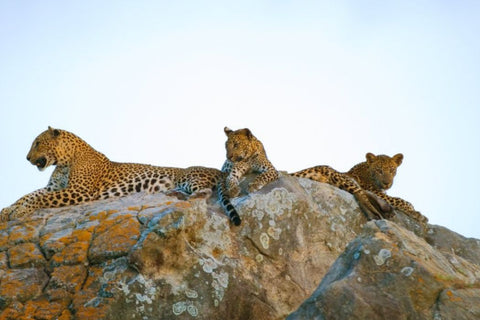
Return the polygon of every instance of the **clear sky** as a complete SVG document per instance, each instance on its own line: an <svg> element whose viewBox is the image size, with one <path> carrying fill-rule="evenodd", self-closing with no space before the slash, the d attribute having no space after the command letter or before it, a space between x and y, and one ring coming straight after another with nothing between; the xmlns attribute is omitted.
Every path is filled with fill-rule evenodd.
<svg viewBox="0 0 480 320"><path fill-rule="evenodd" d="M269 158L278 169L292 172L315 165L327 164L343 172L364 159L366 152L392 155L401 151L405 157L389 194L407 199L434 224L443 225L466 236L480 238L480 1L474 1L74 1L0 1L0 142L1 158L0 207L8 206L24 194L45 186L52 170L40 172L25 159L34 138L50 125L73 132L115 161L147 163L166 166L202 165L220 168L225 158L223 126L235 129L247 127L264 143Z"/></svg>

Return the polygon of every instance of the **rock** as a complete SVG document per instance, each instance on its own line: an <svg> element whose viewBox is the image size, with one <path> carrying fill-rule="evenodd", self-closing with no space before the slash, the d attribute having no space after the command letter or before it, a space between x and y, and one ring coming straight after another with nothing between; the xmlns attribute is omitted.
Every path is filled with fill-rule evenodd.
<svg viewBox="0 0 480 320"><path fill-rule="evenodd" d="M473 315L478 315L479 271L478 263L480 256L478 240L464 238L438 226L422 226L400 213L391 221L367 222L351 194L328 185L282 175L280 179L256 193L232 199L242 219L242 226L232 226L215 199L180 199L162 194L150 195L138 194L124 198L59 209L40 210L28 219L0 224L0 319L284 319L288 316L293 319L346 319L340 315L368 316L372 318L415 319L470 319L463 314L469 307ZM243 190L249 182L250 176L242 184Z"/></svg>
<svg viewBox="0 0 480 320"><path fill-rule="evenodd" d="M480 300L479 289L464 290L473 287L480 287L480 267L454 254L445 254L429 245L424 239L390 221L371 221L366 224L361 236L352 241L329 270L311 297L305 301L299 309L290 315L287 319L425 319L480 319L480 310L479 306Z"/></svg>

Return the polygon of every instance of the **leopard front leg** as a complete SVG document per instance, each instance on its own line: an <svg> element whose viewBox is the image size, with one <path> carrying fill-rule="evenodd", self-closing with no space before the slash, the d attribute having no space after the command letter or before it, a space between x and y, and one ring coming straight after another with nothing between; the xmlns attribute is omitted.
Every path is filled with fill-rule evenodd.
<svg viewBox="0 0 480 320"><path fill-rule="evenodd" d="M3 208L0 212L0 221L6 221L10 220L10 216L15 212L21 208L21 206L14 204L11 205L11 206Z"/></svg>
<svg viewBox="0 0 480 320"><path fill-rule="evenodd" d="M32 214L36 209L42 208L37 203L36 199L43 196L48 193L47 188L42 188L28 194L19 199L15 203L8 207L2 209L0 213L0 220L3 221L13 220L28 215Z"/></svg>
<svg viewBox="0 0 480 320"><path fill-rule="evenodd" d="M228 175L225 182L226 186L226 195L230 198L237 197L240 193L240 188L239 186L240 180L251 168L249 164L245 162L241 162L231 163L228 159L222 168L222 172L223 171L228 173ZM227 164L228 161L231 164Z"/></svg>
<svg viewBox="0 0 480 320"><path fill-rule="evenodd" d="M395 208L403 212L412 218L420 222L421 223L426 223L428 222L428 218L423 215L415 209L413 205L409 202L403 199L396 197L392 197L382 192L375 192L375 194L386 201Z"/></svg>
<svg viewBox="0 0 480 320"><path fill-rule="evenodd" d="M326 167L330 170L329 175L329 183L335 185L341 189L353 194L363 212L367 215L368 220L375 219L383 219L390 216L392 208L387 202L378 197L374 194L367 191L360 187L356 180L346 174L338 172L330 167Z"/></svg>
<svg viewBox="0 0 480 320"><path fill-rule="evenodd" d="M360 187L356 180L345 174L337 171L329 166L321 165L296 172L291 174L293 176L305 178L329 184L337 187L350 193L354 196L358 204L369 220L379 218L383 219L384 215L392 211L391 206L374 195L369 193Z"/></svg>
<svg viewBox="0 0 480 320"><path fill-rule="evenodd" d="M214 188L216 187L219 180L224 178L225 174L216 169L196 166L190 167L183 170L183 173L178 176L175 182L176 188L180 190L189 194L191 199L199 198L203 198L207 199L211 197Z"/></svg>
<svg viewBox="0 0 480 320"><path fill-rule="evenodd" d="M269 183L274 181L278 179L279 175L277 170L272 167L268 167L270 168L266 169L262 172L255 178L253 182L251 182L248 188L249 193L251 193L259 190Z"/></svg>
<svg viewBox="0 0 480 320"><path fill-rule="evenodd" d="M11 206L2 210L0 220L17 219L33 213L36 210L42 208L55 208L82 203L97 199L98 197L81 192L72 188L67 188L62 190L50 192L46 188L42 188L31 193L21 198Z"/></svg>

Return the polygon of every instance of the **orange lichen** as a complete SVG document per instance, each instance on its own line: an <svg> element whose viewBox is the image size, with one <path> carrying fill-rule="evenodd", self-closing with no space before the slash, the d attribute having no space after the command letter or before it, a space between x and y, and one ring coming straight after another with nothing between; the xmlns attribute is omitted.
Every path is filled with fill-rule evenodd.
<svg viewBox="0 0 480 320"><path fill-rule="evenodd" d="M80 242L76 242L69 245L64 248L59 252L58 252L52 256L51 261L52 265L69 264L67 265L74 264L83 263L87 261L87 253L90 243L88 242L82 241Z"/></svg>
<svg viewBox="0 0 480 320"><path fill-rule="evenodd" d="M5 247L7 246L9 242L8 240L9 238L8 234L6 230L2 230L0 233L0 248Z"/></svg>
<svg viewBox="0 0 480 320"><path fill-rule="evenodd" d="M108 308L107 306L93 307L87 307L83 306L76 310L75 315L77 319L88 320L94 320L103 319L107 316Z"/></svg>
<svg viewBox="0 0 480 320"><path fill-rule="evenodd" d="M0 290L0 295L4 301L8 301L12 299L23 302L36 297L40 295L45 285L48 280L48 276L40 269L10 269L3 275Z"/></svg>
<svg viewBox="0 0 480 320"><path fill-rule="evenodd" d="M33 241L38 235L38 221L37 223L17 225L16 226L12 226L9 233L9 243L29 242Z"/></svg>
<svg viewBox="0 0 480 320"><path fill-rule="evenodd" d="M117 223L107 229L100 228L97 232L97 235L92 243L88 254L91 262L93 261L98 262L114 257L126 255L130 249L137 241L140 235L140 225L137 219L133 218L121 219L121 223Z"/></svg>
<svg viewBox="0 0 480 320"><path fill-rule="evenodd" d="M181 201L183 202L179 202L175 203L175 207L183 209L186 209L191 207L191 204L189 202Z"/></svg>
<svg viewBox="0 0 480 320"><path fill-rule="evenodd" d="M54 269L51 276L49 287L66 289L69 292L74 293L80 289L87 275L87 269L82 265L76 265L72 266L61 266Z"/></svg>
<svg viewBox="0 0 480 320"><path fill-rule="evenodd" d="M92 233L87 230L78 229L71 231L73 232L69 234L64 237L58 239L58 241L64 244L64 245L68 245L74 242L83 241L90 241L92 236Z"/></svg>
<svg viewBox="0 0 480 320"><path fill-rule="evenodd" d="M216 247L212 250L212 253L213 257L218 258L220 258L218 257L222 254L223 250L219 249L221 248Z"/></svg>
<svg viewBox="0 0 480 320"><path fill-rule="evenodd" d="M23 304L17 301L13 301L0 315L0 320L16 320L20 319L23 314L24 307Z"/></svg>
<svg viewBox="0 0 480 320"><path fill-rule="evenodd" d="M11 247L8 251L9 260L10 264L13 268L22 267L26 267L41 266L46 263L44 256L36 245L32 243L24 243Z"/></svg>
<svg viewBox="0 0 480 320"><path fill-rule="evenodd" d="M448 290L447 289L446 294L448 297L450 301L459 302L457 301L462 301L462 298L459 297L455 295L454 294L451 290Z"/></svg>
<svg viewBox="0 0 480 320"><path fill-rule="evenodd" d="M68 304L67 302L53 301L54 302L49 301L45 298L33 301L29 301L25 304L24 317L28 318L37 319L41 320L54 319L59 316L62 312L64 310L67 308Z"/></svg>
<svg viewBox="0 0 480 320"><path fill-rule="evenodd" d="M97 298L96 290L84 290L77 292L74 297L72 302L72 306L75 314L75 319L90 320L106 319L105 318L109 309L109 304L108 306L109 299L104 298L99 300L93 307L90 302Z"/></svg>
<svg viewBox="0 0 480 320"><path fill-rule="evenodd" d="M71 313L68 309L65 309L61 314L56 320L69 320L73 319L73 317Z"/></svg>
<svg viewBox="0 0 480 320"><path fill-rule="evenodd" d="M79 229L78 230L74 230L72 234L72 237L74 237L76 241L90 241L92 237L92 233L88 231Z"/></svg>

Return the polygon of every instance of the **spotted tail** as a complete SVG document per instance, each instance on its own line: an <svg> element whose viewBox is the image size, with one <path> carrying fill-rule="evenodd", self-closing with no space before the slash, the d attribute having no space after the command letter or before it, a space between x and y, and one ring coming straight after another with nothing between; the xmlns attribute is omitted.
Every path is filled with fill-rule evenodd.
<svg viewBox="0 0 480 320"><path fill-rule="evenodd" d="M226 189L224 180L222 179L223 180L219 183L218 190L218 198L221 204L230 220L235 226L239 226L241 224L241 220L239 215L238 213L232 204L229 197L226 194Z"/></svg>

